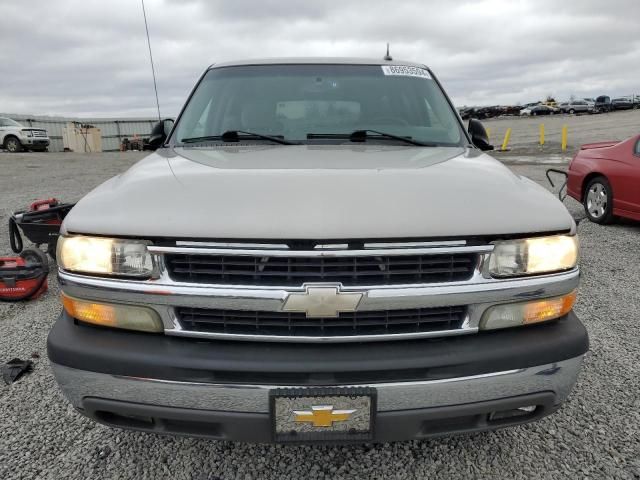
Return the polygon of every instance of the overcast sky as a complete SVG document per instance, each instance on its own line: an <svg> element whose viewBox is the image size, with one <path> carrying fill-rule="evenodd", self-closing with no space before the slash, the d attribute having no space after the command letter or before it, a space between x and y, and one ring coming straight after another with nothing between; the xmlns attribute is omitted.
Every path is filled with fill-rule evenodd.
<svg viewBox="0 0 640 480"><path fill-rule="evenodd" d="M586 96L640 94L640 0L484 0L399 0L395 2L371 0L289 1L267 0L145 0L157 76L161 110L167 117L176 115L194 83L207 65L224 60L280 56L349 56L382 57L387 40L394 58L423 62L432 67L457 105L503 104L534 101L553 93L557 99ZM154 116L155 102L140 0L36 0L22 1L0 0L0 112L90 116Z"/></svg>

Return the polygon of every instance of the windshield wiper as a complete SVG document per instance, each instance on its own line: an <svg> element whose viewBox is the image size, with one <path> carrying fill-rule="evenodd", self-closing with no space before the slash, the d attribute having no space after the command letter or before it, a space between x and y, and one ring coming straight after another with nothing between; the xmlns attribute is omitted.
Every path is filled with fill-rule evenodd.
<svg viewBox="0 0 640 480"><path fill-rule="evenodd" d="M373 139L383 138L386 139L392 139L419 146L435 147L437 145L433 143L420 142L409 137L402 136L369 129L362 130L357 130L349 134L317 134L311 133L307 134L307 139L318 139L347 138L353 142L365 142L368 138ZM375 135L370 135L371 132Z"/></svg>
<svg viewBox="0 0 640 480"><path fill-rule="evenodd" d="M193 143L219 140L225 142L238 142L242 140L257 139L262 139L285 145L297 145L298 143L287 140L280 136L271 136L252 132L237 130L225 131L222 135L185 138L181 139L181 143Z"/></svg>

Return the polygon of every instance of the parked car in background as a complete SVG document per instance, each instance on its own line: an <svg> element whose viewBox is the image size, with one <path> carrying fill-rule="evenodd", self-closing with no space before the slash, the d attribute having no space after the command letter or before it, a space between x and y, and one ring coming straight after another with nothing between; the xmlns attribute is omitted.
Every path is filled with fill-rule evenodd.
<svg viewBox="0 0 640 480"><path fill-rule="evenodd" d="M597 113L610 112L612 109L611 100L609 96L604 95L596 98L594 106L594 112Z"/></svg>
<svg viewBox="0 0 640 480"><path fill-rule="evenodd" d="M525 108L519 112L521 116L527 116L548 115L552 115L559 112L558 108L546 105L540 104L535 106Z"/></svg>
<svg viewBox="0 0 640 480"><path fill-rule="evenodd" d="M613 110L628 110L633 108L633 103L631 99L629 98L619 97L621 98L614 98L611 102L612 111Z"/></svg>
<svg viewBox="0 0 640 480"><path fill-rule="evenodd" d="M582 100L575 100L568 102L562 103L559 107L562 112L570 114L581 113L592 113L594 110L594 106L586 101Z"/></svg>
<svg viewBox="0 0 640 480"><path fill-rule="evenodd" d="M481 107L476 108L474 117L472 118L484 119L496 117L502 114L501 107L497 106L487 106Z"/></svg>
<svg viewBox="0 0 640 480"><path fill-rule="evenodd" d="M519 115L520 112L524 107L520 105L510 105L506 106L503 106L502 109L504 115Z"/></svg>
<svg viewBox="0 0 640 480"><path fill-rule="evenodd" d="M609 223L617 216L640 220L640 150L640 134L621 142L616 141L587 144L582 146L569 165L567 189L568 195L579 201L583 204L587 218L596 223L604 224Z"/></svg>
<svg viewBox="0 0 640 480"><path fill-rule="evenodd" d="M484 119L496 117L502 115L507 114L505 107L499 106L484 106L480 107L463 107L458 110L462 119L465 120L472 118L480 119Z"/></svg>
<svg viewBox="0 0 640 480"><path fill-rule="evenodd" d="M18 122L6 117L0 117L0 144L3 148L12 153L19 152L23 150L45 151L50 144L50 140L46 130L34 128L26 127Z"/></svg>

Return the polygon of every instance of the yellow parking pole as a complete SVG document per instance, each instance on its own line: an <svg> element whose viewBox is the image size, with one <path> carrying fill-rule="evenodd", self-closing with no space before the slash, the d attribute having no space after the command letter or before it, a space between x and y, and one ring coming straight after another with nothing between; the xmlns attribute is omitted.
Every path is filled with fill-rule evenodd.
<svg viewBox="0 0 640 480"><path fill-rule="evenodd" d="M488 126L486 129L487 136L487 140L488 138L490 141L491 135L491 130Z"/></svg>
<svg viewBox="0 0 640 480"><path fill-rule="evenodd" d="M508 146L509 141L511 134L511 128L508 128L505 133L505 134L501 149L502 151L506 151Z"/></svg>
<svg viewBox="0 0 640 480"><path fill-rule="evenodd" d="M568 132L567 125L563 125L562 128L562 146L561 144L562 151L566 151L567 145L567 140Z"/></svg>
<svg viewBox="0 0 640 480"><path fill-rule="evenodd" d="M544 146L545 142L545 129L544 124L540 124L539 126L540 138L539 142L541 146Z"/></svg>

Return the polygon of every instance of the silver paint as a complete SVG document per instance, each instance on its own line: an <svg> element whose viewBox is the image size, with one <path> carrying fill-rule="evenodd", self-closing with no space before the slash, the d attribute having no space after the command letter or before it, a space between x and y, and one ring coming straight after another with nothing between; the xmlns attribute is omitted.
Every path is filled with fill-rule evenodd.
<svg viewBox="0 0 640 480"><path fill-rule="evenodd" d="M144 238L173 237L184 239L349 239L459 237L569 231L574 228L574 221L564 206L550 193L530 180L515 174L499 162L476 150L450 147L381 146L371 145L280 146L262 145L202 148L179 148L153 153L122 174L109 180L81 199L65 220L63 230L68 232Z"/></svg>

